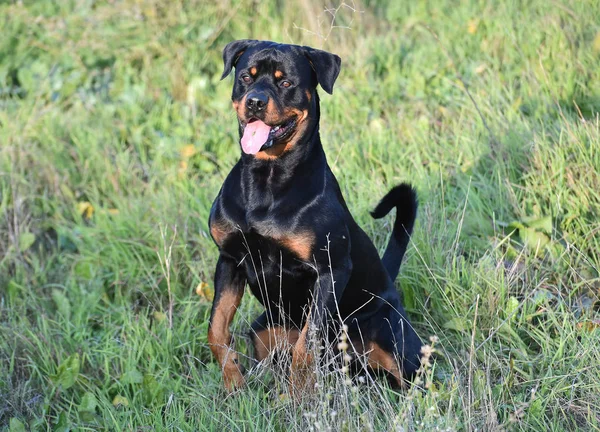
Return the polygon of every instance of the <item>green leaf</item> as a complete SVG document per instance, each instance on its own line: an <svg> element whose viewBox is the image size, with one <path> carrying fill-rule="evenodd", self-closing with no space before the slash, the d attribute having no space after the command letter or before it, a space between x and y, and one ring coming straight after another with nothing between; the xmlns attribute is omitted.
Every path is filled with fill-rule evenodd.
<svg viewBox="0 0 600 432"><path fill-rule="evenodd" d="M518 257L519 253L517 249L511 244L509 243L507 246L506 255L507 259L512 260L516 259Z"/></svg>
<svg viewBox="0 0 600 432"><path fill-rule="evenodd" d="M517 310L519 306L519 302L516 298L511 296L508 301L505 308L504 312L506 321L502 323L498 330L499 332L509 336L512 334L511 324L515 317Z"/></svg>
<svg viewBox="0 0 600 432"><path fill-rule="evenodd" d="M143 375L136 369L132 369L122 375L120 380L122 384L141 384L143 381Z"/></svg>
<svg viewBox="0 0 600 432"><path fill-rule="evenodd" d="M162 322L166 320L167 316L164 312L158 311L154 311L153 313L153 317L158 323Z"/></svg>
<svg viewBox="0 0 600 432"><path fill-rule="evenodd" d="M127 398L123 396L119 395L116 395L112 402L113 406L117 407L124 406L122 407L127 407L129 406L129 402Z"/></svg>
<svg viewBox="0 0 600 432"><path fill-rule="evenodd" d="M514 222L509 223L507 227L507 232L508 230L509 234L516 233L518 233L519 230L525 228L525 227L521 222L517 221L512 221Z"/></svg>
<svg viewBox="0 0 600 432"><path fill-rule="evenodd" d="M71 314L71 306L69 301L62 291L57 289L52 289L52 298L54 301L60 314L66 318L70 318Z"/></svg>
<svg viewBox="0 0 600 432"><path fill-rule="evenodd" d="M470 327L468 322L467 322L466 318L462 317L456 317L452 319L443 324L443 328L444 328L461 332L466 330Z"/></svg>
<svg viewBox="0 0 600 432"><path fill-rule="evenodd" d="M78 412L82 413L83 412L95 412L96 407L97 405L97 401L93 393L89 392L86 392L82 398L81 402L78 408Z"/></svg>
<svg viewBox="0 0 600 432"><path fill-rule="evenodd" d="M68 420L66 415L63 411L59 416L56 424L53 430L55 432L69 432L71 429L69 425L68 424Z"/></svg>
<svg viewBox="0 0 600 432"><path fill-rule="evenodd" d="M80 261L75 264L74 269L74 274L79 277L85 280L89 280L93 279L94 275L94 266L91 262L85 261Z"/></svg>
<svg viewBox="0 0 600 432"><path fill-rule="evenodd" d="M81 421L88 423L91 423L95 421L100 421L98 415L93 412L86 412L88 411L79 413L79 417Z"/></svg>
<svg viewBox="0 0 600 432"><path fill-rule="evenodd" d="M557 258L565 251L565 246L559 242L555 241L546 246L546 250L550 253L551 257L556 259Z"/></svg>
<svg viewBox="0 0 600 432"><path fill-rule="evenodd" d="M162 387L156 380L152 375L146 374L143 379L142 390L143 397L145 404L149 404L156 400L160 401L164 396L164 391Z"/></svg>
<svg viewBox="0 0 600 432"><path fill-rule="evenodd" d="M64 390L69 388L75 383L79 373L80 365L80 358L78 353L75 353L67 358L63 363L59 366L57 374L51 377L52 381L56 386L60 386Z"/></svg>
<svg viewBox="0 0 600 432"><path fill-rule="evenodd" d="M511 319L515 316L519 306L519 302L517 298L511 296L508 301L507 304L506 309L505 307L506 318Z"/></svg>
<svg viewBox="0 0 600 432"><path fill-rule="evenodd" d="M559 243L552 243L551 239L552 229L552 216L544 216L540 218L526 218L522 221L514 221L506 225L509 234L518 238L525 248L535 251L547 251L557 256L560 251L560 247L554 248L554 245Z"/></svg>
<svg viewBox="0 0 600 432"><path fill-rule="evenodd" d="M549 235L553 234L552 233L552 216L544 216L544 217L531 220L525 220L524 222L528 227L533 228L539 231L542 231Z"/></svg>
<svg viewBox="0 0 600 432"><path fill-rule="evenodd" d="M536 251L541 250L547 246L550 242L550 238L544 233L540 231L536 231L534 228L524 228L519 230L519 236L526 247Z"/></svg>
<svg viewBox="0 0 600 432"><path fill-rule="evenodd" d="M21 252L23 252L27 250L32 246L35 241L35 236L33 233L29 232L24 232L20 234L19 239L19 248Z"/></svg>
<svg viewBox="0 0 600 432"><path fill-rule="evenodd" d="M26 430L25 426L24 425L19 419L15 418L11 418L9 425L9 432L25 432Z"/></svg>
<svg viewBox="0 0 600 432"><path fill-rule="evenodd" d="M543 415L544 413L544 408L543 399L538 397L533 400L530 405L528 409L528 413L530 416L539 417Z"/></svg>

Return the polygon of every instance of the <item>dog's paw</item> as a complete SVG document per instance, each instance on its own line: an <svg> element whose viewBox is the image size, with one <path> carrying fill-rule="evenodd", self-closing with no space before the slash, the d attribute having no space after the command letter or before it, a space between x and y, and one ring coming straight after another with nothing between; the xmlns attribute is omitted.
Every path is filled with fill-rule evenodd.
<svg viewBox="0 0 600 432"><path fill-rule="evenodd" d="M290 380L289 391L294 399L300 399L311 394L314 390L316 382L316 376L313 359L312 355L305 352L293 352L292 362L290 370Z"/></svg>
<svg viewBox="0 0 600 432"><path fill-rule="evenodd" d="M243 366L235 361L229 361L223 368L223 377L224 385L226 390L231 393L245 386L244 370Z"/></svg>
<svg viewBox="0 0 600 432"><path fill-rule="evenodd" d="M315 375L313 371L307 371L306 373L299 375L292 375L290 378L289 392L293 399L297 400L301 400L305 397L309 396L314 392L316 381Z"/></svg>

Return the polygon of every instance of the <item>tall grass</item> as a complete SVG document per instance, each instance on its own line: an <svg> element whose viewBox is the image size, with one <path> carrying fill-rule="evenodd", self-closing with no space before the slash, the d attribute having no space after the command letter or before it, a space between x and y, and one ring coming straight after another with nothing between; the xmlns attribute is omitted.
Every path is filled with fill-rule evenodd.
<svg viewBox="0 0 600 432"><path fill-rule="evenodd" d="M600 341L598 308L600 255L600 5L597 0L570 2L463 1L343 3L256 1L224 2L129 0L118 2L2 2L0 10L0 428L43 430L164 430L596 430L600 428ZM236 349L249 369L247 389L226 396L205 338L217 252L207 232L209 205L239 154L229 80L220 81L222 46L237 38L257 38L311 45L342 55L344 65L333 96L322 95L322 137L330 163L355 218L382 251L391 230L393 216L377 223L367 213L392 184L408 180L418 188L421 206L415 231L398 283L412 321L425 341L435 335L435 353L422 372L422 382L404 392L391 391L382 379L366 376L349 382L343 366L317 369L317 391L299 404L288 396L286 371L270 360L258 365L251 361L247 328L261 308L247 294L235 321Z"/></svg>

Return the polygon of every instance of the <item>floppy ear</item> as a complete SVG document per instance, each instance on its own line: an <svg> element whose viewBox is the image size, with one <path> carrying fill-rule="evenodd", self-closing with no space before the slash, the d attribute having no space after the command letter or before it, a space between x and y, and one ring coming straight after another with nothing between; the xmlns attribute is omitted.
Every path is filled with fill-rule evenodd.
<svg viewBox="0 0 600 432"><path fill-rule="evenodd" d="M327 93L332 94L333 90L333 86L339 74L341 65L341 58L338 56L325 51L316 49L309 47L304 47L304 52L316 74L318 82L320 85Z"/></svg>
<svg viewBox="0 0 600 432"><path fill-rule="evenodd" d="M249 48L255 46L260 41L254 40L239 40L228 43L223 50L223 56L224 68L221 80L225 78L230 74L232 69L235 65L240 56Z"/></svg>

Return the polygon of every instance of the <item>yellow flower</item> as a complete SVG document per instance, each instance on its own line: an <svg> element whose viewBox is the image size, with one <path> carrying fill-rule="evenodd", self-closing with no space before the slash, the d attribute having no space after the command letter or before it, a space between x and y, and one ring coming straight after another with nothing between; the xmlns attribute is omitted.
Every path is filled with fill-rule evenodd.
<svg viewBox="0 0 600 432"><path fill-rule="evenodd" d="M198 152L193 144L190 144L185 146L180 150L180 155L182 159L188 159L193 156Z"/></svg>
<svg viewBox="0 0 600 432"><path fill-rule="evenodd" d="M78 203L77 204L77 209L80 214L86 219L90 219L93 215L94 211L94 208L91 203L87 202L80 202Z"/></svg>
<svg viewBox="0 0 600 432"><path fill-rule="evenodd" d="M469 21L467 30L469 34L475 34L478 28L479 20L475 19L470 21Z"/></svg>

